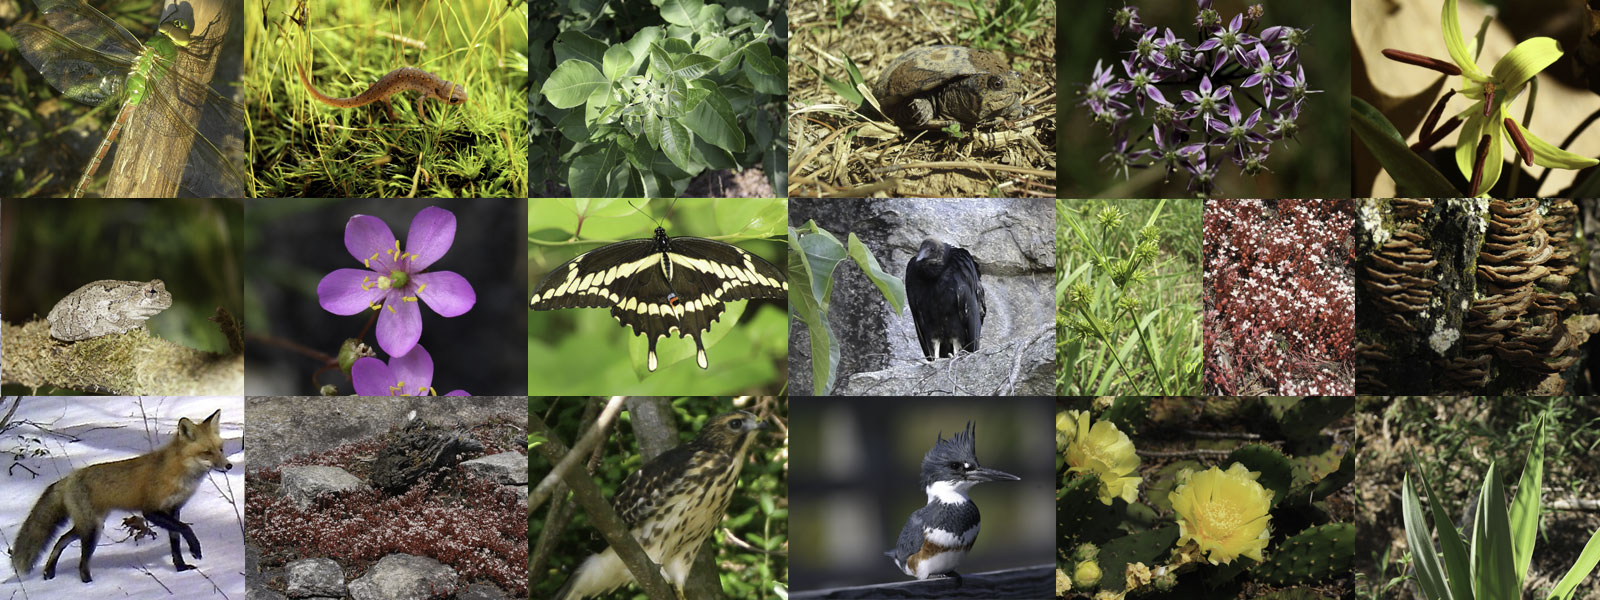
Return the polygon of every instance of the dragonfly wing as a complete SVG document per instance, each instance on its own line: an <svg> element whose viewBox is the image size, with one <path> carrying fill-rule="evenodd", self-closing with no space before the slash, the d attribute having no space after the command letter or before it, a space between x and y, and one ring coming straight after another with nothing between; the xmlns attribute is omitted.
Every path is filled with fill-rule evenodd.
<svg viewBox="0 0 1600 600"><path fill-rule="evenodd" d="M142 51L143 45L124 28L81 0L34 0L40 13L55 30L86 48L120 58L130 62Z"/></svg>
<svg viewBox="0 0 1600 600"><path fill-rule="evenodd" d="M244 142L246 117L243 106L213 89L179 73L170 64L162 62L155 66L146 96L154 105L151 110L141 111L136 119L137 126L170 137L193 133L194 137L180 186L182 195L189 197L243 197L245 180L239 166L245 161ZM187 118L197 113L198 119Z"/></svg>
<svg viewBox="0 0 1600 600"><path fill-rule="evenodd" d="M241 167L247 159L244 148L244 109L239 104L212 94L202 111L202 115L180 185L182 195L191 197L240 198L245 197L246 179Z"/></svg>
<svg viewBox="0 0 1600 600"><path fill-rule="evenodd" d="M31 24L24 23L13 26L9 32L17 42L19 51L45 78L54 87L70 98L92 105L98 105L121 95L132 62L91 50L51 29Z"/></svg>

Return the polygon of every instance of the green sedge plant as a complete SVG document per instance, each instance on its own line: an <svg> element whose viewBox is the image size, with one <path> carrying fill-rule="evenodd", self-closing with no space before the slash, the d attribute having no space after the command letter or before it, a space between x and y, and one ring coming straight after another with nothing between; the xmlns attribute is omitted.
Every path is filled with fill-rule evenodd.
<svg viewBox="0 0 1600 600"><path fill-rule="evenodd" d="M1509 507L1496 465L1492 462L1482 484L1473 520L1467 528L1471 539L1467 540L1449 518L1426 476L1421 474L1422 485L1430 500L1432 518L1425 514L1408 474L1403 483L1402 507L1407 540L1412 549L1418 587L1428 600L1512 600L1518 598L1530 564L1539 528L1546 419L1540 417L1533 447L1529 452L1516 494ZM1575 563L1551 591L1545 600L1569 600L1600 561L1600 530L1596 530ZM1436 523L1440 548L1436 552L1430 531Z"/></svg>
<svg viewBox="0 0 1600 600"><path fill-rule="evenodd" d="M1186 394L1198 392L1201 358L1198 328L1198 290L1186 291L1186 272L1198 279L1198 266L1163 250L1163 236L1182 238L1181 215L1162 219L1169 201L1160 199L1146 215L1133 215L1114 203L1063 201L1057 205L1062 224L1057 234L1061 257L1057 264L1058 341L1060 360L1057 391L1068 395L1080 393L1104 394L1121 379L1139 393ZM1186 208L1197 217L1199 204L1174 204L1176 216Z"/></svg>

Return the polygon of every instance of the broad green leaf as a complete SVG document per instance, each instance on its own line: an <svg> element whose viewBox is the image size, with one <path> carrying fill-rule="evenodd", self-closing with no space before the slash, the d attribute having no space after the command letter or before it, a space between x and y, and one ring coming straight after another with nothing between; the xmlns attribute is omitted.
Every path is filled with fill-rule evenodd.
<svg viewBox="0 0 1600 600"><path fill-rule="evenodd" d="M1455 600L1449 589L1445 584L1441 565L1433 546L1428 523L1420 508L1418 499L1407 474L1403 482L1403 493L1402 498L1403 518L1408 545L1413 555L1413 563L1417 572L1417 581L1428 600ZM1430 502L1437 503L1437 498L1430 498Z"/></svg>
<svg viewBox="0 0 1600 600"><path fill-rule="evenodd" d="M659 4L661 18L671 24L687 27L694 27L699 19L702 10L705 6L702 0L665 0Z"/></svg>
<svg viewBox="0 0 1600 600"><path fill-rule="evenodd" d="M694 160L691 154L692 142L690 130L678 120L669 118L660 120L659 138L654 140L660 149L675 166L687 172L695 172Z"/></svg>
<svg viewBox="0 0 1600 600"><path fill-rule="evenodd" d="M587 101L592 94L601 93L609 86L609 82L592 63L576 59L569 59L560 65L542 87L542 92L554 107L565 109L575 107Z"/></svg>
<svg viewBox="0 0 1600 600"><path fill-rule="evenodd" d="M603 61L604 73L608 80L614 81L628 74L634 63L634 57L625 45L615 45L606 50Z"/></svg>
<svg viewBox="0 0 1600 600"><path fill-rule="evenodd" d="M790 229L789 281L791 286L790 304L807 327L811 342L813 394L826 395L831 393L839 359L839 346L828 322L829 302L832 286L832 273L838 262L846 257L845 249L832 234L816 226L815 221L809 221L800 230Z"/></svg>
<svg viewBox="0 0 1600 600"><path fill-rule="evenodd" d="M906 301L906 294L904 284L901 279L882 270L874 255L860 240L853 232L848 235L849 254L861 268L869 279L875 284L897 314L902 314Z"/></svg>
<svg viewBox="0 0 1600 600"><path fill-rule="evenodd" d="M1547 600L1568 600L1572 598L1572 594L1576 587L1582 583L1600 562L1600 530L1596 530L1577 560L1552 591Z"/></svg>
<svg viewBox="0 0 1600 600"><path fill-rule="evenodd" d="M1395 180L1398 194L1408 197L1460 197L1463 193L1455 189L1445 177L1426 161L1411 151L1395 131L1392 125L1375 109L1360 99L1352 97L1351 124L1356 133L1389 175Z"/></svg>
<svg viewBox="0 0 1600 600"><path fill-rule="evenodd" d="M764 94L782 95L787 93L787 70L783 61L771 54L771 50L766 43L756 43L745 47L743 51L745 72L755 90Z"/></svg>
<svg viewBox="0 0 1600 600"><path fill-rule="evenodd" d="M743 133L739 130L737 119L731 106L723 96L712 90L683 120L684 124L706 141L731 153L742 153L745 149L745 141ZM703 83L711 85L708 81Z"/></svg>
<svg viewBox="0 0 1600 600"><path fill-rule="evenodd" d="M607 49L607 44L580 31L568 30L558 35L553 43L556 62L560 64L573 59L581 60L598 67L602 64L603 56Z"/></svg>
<svg viewBox="0 0 1600 600"><path fill-rule="evenodd" d="M633 172L624 165L625 157L624 152L619 146L607 143L599 146L598 150L587 152L573 159L568 176L568 183L575 197L590 198L609 198L625 196L628 180Z"/></svg>
<svg viewBox="0 0 1600 600"><path fill-rule="evenodd" d="M1510 508L1510 523L1514 546L1516 574L1519 581L1525 580L1535 545L1540 521L1542 476L1546 422L1541 415L1532 447L1529 452L1515 498Z"/></svg>
<svg viewBox="0 0 1600 600"><path fill-rule="evenodd" d="M1474 597L1489 600L1514 599L1519 597L1520 581L1516 578L1513 551L1513 546L1503 486L1500 482L1496 465L1492 462L1481 488L1472 550L1474 563Z"/></svg>

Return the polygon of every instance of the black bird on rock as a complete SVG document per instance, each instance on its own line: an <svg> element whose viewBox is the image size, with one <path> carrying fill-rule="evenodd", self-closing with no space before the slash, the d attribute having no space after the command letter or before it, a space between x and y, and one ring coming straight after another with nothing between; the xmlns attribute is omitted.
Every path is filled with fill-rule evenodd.
<svg viewBox="0 0 1600 600"><path fill-rule="evenodd" d="M921 347L926 360L954 356L957 347L972 353L978 350L982 325L986 315L985 296L978 265L968 251L929 238L922 243L917 253L908 263L905 278L906 293Z"/></svg>

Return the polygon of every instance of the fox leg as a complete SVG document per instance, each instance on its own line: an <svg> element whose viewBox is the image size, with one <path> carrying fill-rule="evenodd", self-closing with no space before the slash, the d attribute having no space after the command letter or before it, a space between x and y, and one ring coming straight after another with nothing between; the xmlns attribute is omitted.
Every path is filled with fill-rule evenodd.
<svg viewBox="0 0 1600 600"><path fill-rule="evenodd" d="M54 545L53 549L42 573L45 580L55 577L55 568L60 555L67 545L74 540L79 540L81 551L79 568L80 578L83 582L87 583L92 581L89 564L95 548L94 540L98 540L98 528L85 532L80 532L76 527L69 530L60 537Z"/></svg>
<svg viewBox="0 0 1600 600"><path fill-rule="evenodd" d="M43 579L47 580L52 579L55 575L56 566L59 556L65 547L73 540L78 538L76 531L70 529L60 537L54 545L51 553L42 571Z"/></svg>
<svg viewBox="0 0 1600 600"><path fill-rule="evenodd" d="M201 546L191 527L178 519L178 510L173 510L168 512L144 511L144 516L150 523L168 530L171 550L173 561L177 571L183 571L196 568L185 563L181 556L180 535L188 544L194 559L202 559Z"/></svg>

